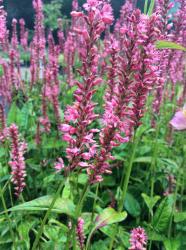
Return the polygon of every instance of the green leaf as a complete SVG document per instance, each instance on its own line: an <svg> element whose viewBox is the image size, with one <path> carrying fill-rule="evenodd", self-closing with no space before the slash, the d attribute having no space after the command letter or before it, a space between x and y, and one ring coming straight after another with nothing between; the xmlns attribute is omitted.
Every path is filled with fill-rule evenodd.
<svg viewBox="0 0 186 250"><path fill-rule="evenodd" d="M181 243L179 239L167 239L162 243L164 243L165 249L166 250L180 250Z"/></svg>
<svg viewBox="0 0 186 250"><path fill-rule="evenodd" d="M117 228L115 224L111 225L108 225L101 228L100 227L101 232L102 232L106 235L112 239L114 234L115 234Z"/></svg>
<svg viewBox="0 0 186 250"><path fill-rule="evenodd" d="M21 115L20 126L25 130L27 130L28 124L28 119L30 114L31 114L33 107L32 102L27 102L27 104L26 102L21 110Z"/></svg>
<svg viewBox="0 0 186 250"><path fill-rule="evenodd" d="M160 196L156 196L152 197L149 196L144 193L142 193L142 196L146 204L150 211L152 211L153 208L158 201L161 197Z"/></svg>
<svg viewBox="0 0 186 250"><path fill-rule="evenodd" d="M151 163L152 159L152 157L150 156L146 156L144 157L139 157L134 160L134 162L139 163Z"/></svg>
<svg viewBox="0 0 186 250"><path fill-rule="evenodd" d="M147 14L148 2L148 0L145 0L144 9L144 14Z"/></svg>
<svg viewBox="0 0 186 250"><path fill-rule="evenodd" d="M151 231L147 231L148 237L149 240L154 241L160 241L161 242L165 240L167 238L162 234L157 233L153 230L149 230Z"/></svg>
<svg viewBox="0 0 186 250"><path fill-rule="evenodd" d="M149 5L148 15L151 16L153 12L155 4L155 0L151 0L150 7Z"/></svg>
<svg viewBox="0 0 186 250"><path fill-rule="evenodd" d="M44 196L28 202L26 202L20 205L10 208L9 211L13 212L22 211L28 211L32 212L37 211L47 211L53 199L53 197L48 195L49 196ZM52 212L58 213L62 213L66 214L70 216L74 216L75 214L75 207L72 201L68 199L66 199L58 198L55 203L54 208L53 206Z"/></svg>
<svg viewBox="0 0 186 250"><path fill-rule="evenodd" d="M56 139L57 138L46 138L43 142L43 147L41 148L46 149L57 149L62 147L63 145L64 147L64 142Z"/></svg>
<svg viewBox="0 0 186 250"><path fill-rule="evenodd" d="M61 242L65 242L66 240L66 232L64 232L63 228L59 227L61 226L51 225L45 225L44 228L44 235L50 240L56 242L60 241Z"/></svg>
<svg viewBox="0 0 186 250"><path fill-rule="evenodd" d="M154 215L152 223L153 229L157 232L162 232L166 230L168 226L170 218L172 213L172 209L173 203L174 202L173 195L171 195L167 197L163 199L163 200L160 204Z"/></svg>
<svg viewBox="0 0 186 250"><path fill-rule="evenodd" d="M174 222L179 223L177 222L181 222L185 220L186 220L186 212L176 212L174 215Z"/></svg>
<svg viewBox="0 0 186 250"><path fill-rule="evenodd" d="M13 102L8 113L7 121L8 125L13 124L11 123L15 123L19 125L19 124L21 120L21 112L19 108L17 106L15 102Z"/></svg>
<svg viewBox="0 0 186 250"><path fill-rule="evenodd" d="M30 230L34 224L36 222L34 221L28 221L30 222L26 221L28 222L23 222L19 225L18 230L18 234L19 232L20 239L22 239L25 244L26 248L26 249L30 249L30 241L29 234Z"/></svg>
<svg viewBox="0 0 186 250"><path fill-rule="evenodd" d="M120 222L124 220L127 217L127 213L125 212L118 212L116 211L112 208L107 208L103 210L101 214L96 217L95 225L94 229L97 229L105 226L108 225Z"/></svg>
<svg viewBox="0 0 186 250"><path fill-rule="evenodd" d="M62 195L63 200L64 199L69 199L71 194L71 189L69 179L68 177L65 183Z"/></svg>
<svg viewBox="0 0 186 250"><path fill-rule="evenodd" d="M0 65L0 77L2 77L4 73L3 67L4 66Z"/></svg>
<svg viewBox="0 0 186 250"><path fill-rule="evenodd" d="M138 201L136 200L132 194L128 193L127 193L124 205L125 209L129 212L128 213L134 217L138 217L140 215L141 211L140 205Z"/></svg>
<svg viewBox="0 0 186 250"><path fill-rule="evenodd" d="M170 167L175 168L173 169L178 169L179 167L177 163L171 159L167 158L161 158L161 162L165 164Z"/></svg>
<svg viewBox="0 0 186 250"><path fill-rule="evenodd" d="M165 40L160 40L156 42L156 47L159 49L174 49L179 50L186 51L186 48L176 43L167 41Z"/></svg>

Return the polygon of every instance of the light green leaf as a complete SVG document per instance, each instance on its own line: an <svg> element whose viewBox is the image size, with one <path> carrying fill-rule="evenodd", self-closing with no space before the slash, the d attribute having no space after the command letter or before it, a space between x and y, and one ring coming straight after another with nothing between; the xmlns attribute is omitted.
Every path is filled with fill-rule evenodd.
<svg viewBox="0 0 186 250"><path fill-rule="evenodd" d="M165 250L180 250L181 243L179 239L166 239L164 242Z"/></svg>
<svg viewBox="0 0 186 250"><path fill-rule="evenodd" d="M28 202L26 202L20 205L10 208L9 211L13 212L22 211L28 211L32 212L39 211L47 211L53 199L53 197L48 195L49 196L44 196ZM75 206L71 200L67 199L58 198L55 203L54 208L53 206L52 212L58 213L62 213L66 214L70 216L74 216L75 214Z"/></svg>
<svg viewBox="0 0 186 250"><path fill-rule="evenodd" d="M146 156L144 157L139 157L134 160L134 162L139 163L151 163L152 159L152 157L150 156Z"/></svg>
<svg viewBox="0 0 186 250"><path fill-rule="evenodd" d="M4 66L0 65L0 77L2 77L4 73L3 67Z"/></svg>
<svg viewBox="0 0 186 250"><path fill-rule="evenodd" d="M22 222L19 226L18 228L18 232L20 237L20 239L22 239L26 247L26 249L30 249L30 241L29 234L30 230L34 224L35 223L34 219L33 221Z"/></svg>
<svg viewBox="0 0 186 250"><path fill-rule="evenodd" d="M153 230L149 231L147 231L148 237L149 240L154 241L158 241L162 242L162 241L166 240L166 237L162 234L157 233Z"/></svg>
<svg viewBox="0 0 186 250"><path fill-rule="evenodd" d="M43 149L57 149L63 146L64 146L64 142L59 140L56 140L56 138L52 138L50 139L46 138L46 142L44 139L43 145Z"/></svg>
<svg viewBox="0 0 186 250"><path fill-rule="evenodd" d="M65 183L65 185L63 191L62 198L65 199L69 199L70 198L71 190L69 179L67 179Z"/></svg>
<svg viewBox="0 0 186 250"><path fill-rule="evenodd" d="M103 210L100 215L97 216L95 221L95 225L94 229L97 229L105 226L108 225L120 222L124 220L127 216L127 213L125 212L118 212L116 211L112 208L107 208Z"/></svg>
<svg viewBox="0 0 186 250"><path fill-rule="evenodd" d="M28 121L29 115L32 111L33 108L32 103L32 102L29 102L25 103L25 104L21 110L21 115L20 126L26 130L28 125Z"/></svg>
<svg viewBox="0 0 186 250"><path fill-rule="evenodd" d="M151 0L150 6L149 7L148 14L150 17L153 13L154 8L155 4L155 0Z"/></svg>
<svg viewBox="0 0 186 250"><path fill-rule="evenodd" d="M95 231L109 225L123 221L127 216L127 213L125 212L118 212L116 211L112 208L107 208L103 210L102 210L100 215L97 216L94 223L95 226L93 228L90 233L87 241L90 242L90 240Z"/></svg>
<svg viewBox="0 0 186 250"><path fill-rule="evenodd" d="M177 222L181 222L185 220L186 220L186 212L176 212L174 215L174 222L179 223Z"/></svg>
<svg viewBox="0 0 186 250"><path fill-rule="evenodd" d="M15 102L13 102L8 113L7 121L8 125L13 124L11 123L15 123L19 125L20 121L21 121L21 117L22 115L20 110L17 106Z"/></svg>
<svg viewBox="0 0 186 250"><path fill-rule="evenodd" d="M148 2L148 0L145 0L144 9L144 14L147 14Z"/></svg>
<svg viewBox="0 0 186 250"><path fill-rule="evenodd" d="M112 239L114 234L115 234L117 228L115 224L111 224L113 225L108 225L101 228L100 227L101 232L102 232L106 235Z"/></svg>
<svg viewBox="0 0 186 250"><path fill-rule="evenodd" d="M152 197L149 196L144 193L142 193L142 196L146 204L150 211L152 211L153 208L158 201L161 197L160 196L156 196Z"/></svg>
<svg viewBox="0 0 186 250"><path fill-rule="evenodd" d="M156 47L159 49L172 49L186 51L186 48L176 43L164 40L160 40L156 42Z"/></svg>

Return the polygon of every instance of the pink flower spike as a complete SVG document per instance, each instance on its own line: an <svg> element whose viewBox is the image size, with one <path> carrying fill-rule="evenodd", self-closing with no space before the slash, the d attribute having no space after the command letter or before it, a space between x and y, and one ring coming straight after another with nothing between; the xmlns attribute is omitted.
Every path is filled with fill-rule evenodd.
<svg viewBox="0 0 186 250"><path fill-rule="evenodd" d="M9 163L9 164L11 168L12 180L11 180L15 187L14 186L16 196L19 196L22 192L25 186L26 186L25 179L26 174L25 167L25 163L24 156L23 156L25 152L27 147L25 142L20 140L20 136L19 134L18 127L14 124L12 124L9 128L9 136L11 140L11 150L10 154L11 156L11 160Z"/></svg>
<svg viewBox="0 0 186 250"><path fill-rule="evenodd" d="M81 217L79 218L78 218L76 230L77 237L79 244L81 250L85 249L84 248L85 235L84 234L84 223L85 223L83 219Z"/></svg>
<svg viewBox="0 0 186 250"><path fill-rule="evenodd" d="M170 123L175 130L185 130L186 128L186 105L184 105L183 109L176 112L174 116L170 122Z"/></svg>
<svg viewBox="0 0 186 250"><path fill-rule="evenodd" d="M140 227L136 228L131 231L130 239L130 243L131 245L129 249L130 250L143 250L147 249L145 247L147 243L147 237L144 229Z"/></svg>

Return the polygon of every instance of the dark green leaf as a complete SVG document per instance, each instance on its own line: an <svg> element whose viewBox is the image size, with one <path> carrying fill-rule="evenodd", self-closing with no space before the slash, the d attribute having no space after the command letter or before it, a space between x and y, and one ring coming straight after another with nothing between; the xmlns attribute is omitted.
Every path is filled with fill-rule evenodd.
<svg viewBox="0 0 186 250"><path fill-rule="evenodd" d="M132 194L128 193L127 193L124 205L125 209L129 212L128 213L134 217L138 217L140 215L141 211L140 205L138 201L136 200Z"/></svg>
<svg viewBox="0 0 186 250"><path fill-rule="evenodd" d="M167 229L170 219L172 212L173 200L174 202L172 194L171 195L167 197L163 199L163 200L160 204L154 215L152 223L153 229L157 232L163 232Z"/></svg>

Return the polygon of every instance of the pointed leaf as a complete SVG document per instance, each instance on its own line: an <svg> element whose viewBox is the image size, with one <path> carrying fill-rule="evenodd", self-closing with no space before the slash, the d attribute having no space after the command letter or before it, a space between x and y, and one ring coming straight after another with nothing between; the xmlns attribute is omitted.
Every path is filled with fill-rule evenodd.
<svg viewBox="0 0 186 250"><path fill-rule="evenodd" d="M180 250L181 243L179 239L166 239L164 242L165 250Z"/></svg>
<svg viewBox="0 0 186 250"><path fill-rule="evenodd" d="M155 205L161 197L159 196L150 197L144 193L142 193L142 196L146 204L150 211L152 210Z"/></svg>
<svg viewBox="0 0 186 250"><path fill-rule="evenodd" d="M168 226L169 222L172 212L172 208L174 200L172 195L171 195L167 197L163 199L163 200L160 204L154 215L152 223L153 229L157 232L162 232L166 230Z"/></svg>
<svg viewBox="0 0 186 250"><path fill-rule="evenodd" d="M95 229L97 229L105 226L111 224L117 223L122 221L127 217L127 213L125 212L118 212L116 211L112 208L107 208L103 210L101 214L97 216L95 223Z"/></svg>
<svg viewBox="0 0 186 250"><path fill-rule="evenodd" d="M53 197L51 196L44 196L42 197L41 197L31 201L23 203L23 204L10 208L9 211L13 212L22 211L28 211L32 212L37 211L47 211L53 199ZM68 199L66 199L58 198L55 203L54 208L53 206L52 212L58 213L62 213L72 216L76 215L75 214L75 207L72 201Z"/></svg>
<svg viewBox="0 0 186 250"><path fill-rule="evenodd" d="M156 47L159 49L172 49L186 51L186 48L176 43L164 40L160 40L156 42Z"/></svg>
<svg viewBox="0 0 186 250"><path fill-rule="evenodd" d="M177 222L181 222L185 220L186 220L186 212L176 212L174 215L174 222L179 223Z"/></svg>
<svg viewBox="0 0 186 250"><path fill-rule="evenodd" d="M133 195L129 193L127 193L124 205L125 209L129 212L128 213L134 217L138 217L140 215L141 211L140 205L139 203Z"/></svg>
<svg viewBox="0 0 186 250"><path fill-rule="evenodd" d="M150 7L149 5L148 15L151 16L153 12L155 4L155 0L151 0Z"/></svg>

